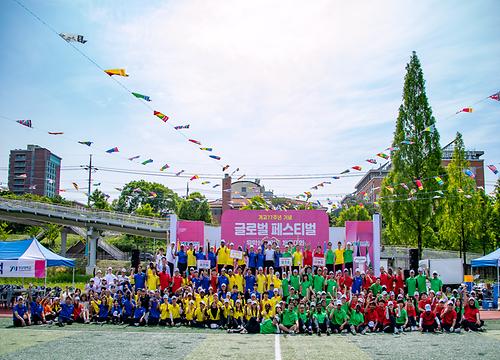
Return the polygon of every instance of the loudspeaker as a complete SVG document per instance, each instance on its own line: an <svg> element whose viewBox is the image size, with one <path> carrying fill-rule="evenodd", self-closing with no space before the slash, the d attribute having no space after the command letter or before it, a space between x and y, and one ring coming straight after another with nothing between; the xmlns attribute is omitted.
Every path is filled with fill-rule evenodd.
<svg viewBox="0 0 500 360"><path fill-rule="evenodd" d="M419 266L418 253L418 249L409 249L409 268L414 270L416 274Z"/></svg>
<svg viewBox="0 0 500 360"><path fill-rule="evenodd" d="M131 263L131 265L137 272L138 266L140 263L140 250L136 249L134 250L132 250Z"/></svg>

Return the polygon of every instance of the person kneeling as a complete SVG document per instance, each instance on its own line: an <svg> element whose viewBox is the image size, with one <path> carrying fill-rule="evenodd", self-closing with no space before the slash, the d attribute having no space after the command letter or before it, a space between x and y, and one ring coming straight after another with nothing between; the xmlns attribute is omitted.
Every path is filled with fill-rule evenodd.
<svg viewBox="0 0 500 360"><path fill-rule="evenodd" d="M440 330L440 321L434 312L432 312L432 309L430 304L426 304L425 306L425 310L420 316L420 324L419 329L422 333L425 332L435 332L436 330Z"/></svg>

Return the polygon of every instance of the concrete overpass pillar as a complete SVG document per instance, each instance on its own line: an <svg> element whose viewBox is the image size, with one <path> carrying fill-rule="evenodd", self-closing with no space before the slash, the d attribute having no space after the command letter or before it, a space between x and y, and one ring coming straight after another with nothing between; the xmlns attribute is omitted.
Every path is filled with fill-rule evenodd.
<svg viewBox="0 0 500 360"><path fill-rule="evenodd" d="M99 235L98 231L92 228L88 228L87 232L88 250L88 264L86 268L86 274L89 275L93 275L96 265L97 243L97 242Z"/></svg>
<svg viewBox="0 0 500 360"><path fill-rule="evenodd" d="M66 256L67 246L67 236L68 232L64 226L61 230L61 252L60 250L61 256L65 257Z"/></svg>

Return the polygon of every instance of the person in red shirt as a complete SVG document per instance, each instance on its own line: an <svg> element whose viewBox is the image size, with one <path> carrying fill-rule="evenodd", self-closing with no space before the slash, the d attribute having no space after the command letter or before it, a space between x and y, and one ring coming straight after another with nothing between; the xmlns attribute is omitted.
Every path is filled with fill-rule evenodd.
<svg viewBox="0 0 500 360"><path fill-rule="evenodd" d="M413 332L417 330L417 325L416 321L417 315L413 297L412 299L411 297L406 303L406 308L408 319L408 324Z"/></svg>
<svg viewBox="0 0 500 360"><path fill-rule="evenodd" d="M210 283L210 287L213 289L217 289L218 282L218 278L217 273L215 269L213 269L211 270Z"/></svg>
<svg viewBox="0 0 500 360"><path fill-rule="evenodd" d="M375 301L371 301L365 310L365 324L366 324L369 331L372 332L376 331L377 324L378 322L378 318Z"/></svg>
<svg viewBox="0 0 500 360"><path fill-rule="evenodd" d="M421 332L435 332L436 330L440 330L440 321L436 315L432 310L430 304L426 304L425 307L424 312L420 315L420 319L419 328Z"/></svg>
<svg viewBox="0 0 500 360"><path fill-rule="evenodd" d="M384 300L380 299L376 308L377 321L375 330L378 331L383 331L385 325L387 321L386 320L386 306Z"/></svg>
<svg viewBox="0 0 500 360"><path fill-rule="evenodd" d="M304 267L308 266L312 267L312 252L310 249L310 245L307 244L304 250L303 255L303 265Z"/></svg>
<svg viewBox="0 0 500 360"><path fill-rule="evenodd" d="M367 270L365 277L364 275L363 287L364 289L369 290L371 286L376 280L371 273L371 270ZM362 272L362 278L364 274Z"/></svg>
<svg viewBox="0 0 500 360"><path fill-rule="evenodd" d="M442 309L440 316L441 320L441 325L444 330L448 332L453 332L456 330L460 331L460 329L456 329L456 326L457 314L454 308L454 305L453 301L448 301L447 305L446 307Z"/></svg>
<svg viewBox="0 0 500 360"><path fill-rule="evenodd" d="M387 305L385 309L384 320L384 326L383 331L386 333L394 333L395 331L396 322L395 315L394 304L392 301L388 301Z"/></svg>
<svg viewBox="0 0 500 360"><path fill-rule="evenodd" d="M434 307L431 303L432 312L433 310L437 316L442 320L441 318L441 314L445 308L446 306L445 307L446 302L444 298L436 302L435 306Z"/></svg>
<svg viewBox="0 0 500 360"><path fill-rule="evenodd" d="M174 271L174 276L172 280L172 293L175 294L182 286L183 280L182 276L181 276L178 268L177 267Z"/></svg>
<svg viewBox="0 0 500 360"><path fill-rule="evenodd" d="M427 295L424 293L422 293L418 302L418 309L420 313L426 312L425 311L425 305L430 305ZM431 309L432 311L432 307L431 305Z"/></svg>
<svg viewBox="0 0 500 360"><path fill-rule="evenodd" d="M351 289L353 283L353 279L352 278L349 274L349 269L344 269L343 282L343 286L345 289L346 293L349 293Z"/></svg>
<svg viewBox="0 0 500 360"><path fill-rule="evenodd" d="M397 271L397 274L393 277L394 285L394 291L398 296L401 292L401 290L404 290L404 281L405 283L404 273L401 267L399 267Z"/></svg>
<svg viewBox="0 0 500 360"><path fill-rule="evenodd" d="M164 293L166 291L164 290L169 288L171 284L171 277L167 271L167 267L163 267L162 271L159 274L160 289L162 293L162 296Z"/></svg>
<svg viewBox="0 0 500 360"><path fill-rule="evenodd" d="M390 281L390 277L388 273L385 270L383 266L381 266L380 269L380 274L379 279L380 277L380 282L381 286L385 287L387 292L389 289L388 285Z"/></svg>
<svg viewBox="0 0 500 360"><path fill-rule="evenodd" d="M465 331L482 331L481 327L484 325L484 321L481 321L479 311L475 304L475 299L471 297L465 302L463 319L462 322L462 326Z"/></svg>

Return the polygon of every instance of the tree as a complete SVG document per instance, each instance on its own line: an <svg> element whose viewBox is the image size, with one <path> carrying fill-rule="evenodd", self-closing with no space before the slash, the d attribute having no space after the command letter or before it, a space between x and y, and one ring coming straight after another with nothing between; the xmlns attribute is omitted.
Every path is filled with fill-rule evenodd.
<svg viewBox="0 0 500 360"><path fill-rule="evenodd" d="M403 90L403 100L399 110L392 147L400 149L392 152L392 162L390 174L383 180L380 203L382 212L386 226L385 234L389 242L402 242L406 244L416 244L421 258L423 245L432 233L430 226L434 203L432 192L438 189L438 184L432 178L442 174L441 159L441 150L439 142L439 134L435 126L435 120L428 102L425 89L425 82L420 62L414 51L407 66ZM399 184L404 184L411 189L410 201L406 201L409 197L408 190ZM426 187L422 190L418 190L417 179Z"/></svg>
<svg viewBox="0 0 500 360"><path fill-rule="evenodd" d="M0 240L6 240L8 237L11 231L8 228L8 224L4 222L1 222L0 225Z"/></svg>
<svg viewBox="0 0 500 360"><path fill-rule="evenodd" d="M97 189L93 191L93 192L90 196L89 200L91 208L96 209L104 210L108 210L111 208L110 205L107 200L108 196L98 189Z"/></svg>
<svg viewBox="0 0 500 360"><path fill-rule="evenodd" d="M137 181L132 181L125 185L119 197L118 201L114 202L115 210L123 212L132 213L139 207L144 204L150 204L154 213L161 215L168 213L172 213L176 211L179 198L177 194L170 189L159 183L149 182L142 180Z"/></svg>
<svg viewBox="0 0 500 360"><path fill-rule="evenodd" d="M491 227L490 227L493 238L494 244L494 249L500 247L500 177L497 181L493 197L494 204L490 215L490 221Z"/></svg>
<svg viewBox="0 0 500 360"><path fill-rule="evenodd" d="M247 204L240 209L242 210L268 210L270 207L268 203L266 201L262 196L255 196L250 199L247 199L248 204Z"/></svg>
<svg viewBox="0 0 500 360"><path fill-rule="evenodd" d="M55 249L56 243L56 239L58 239L62 226L54 224L45 224L43 228L44 233L43 236L44 243L51 249Z"/></svg>
<svg viewBox="0 0 500 360"><path fill-rule="evenodd" d="M372 220L368 211L364 206L357 205L352 207L343 208L339 215L336 219L335 226L341 227L345 226L345 221L363 221Z"/></svg>
<svg viewBox="0 0 500 360"><path fill-rule="evenodd" d="M211 223L212 217L209 205L205 196L198 192L194 192L189 195L187 199L180 200L179 206L177 212L179 219L188 220L196 220L203 221L206 223Z"/></svg>
<svg viewBox="0 0 500 360"><path fill-rule="evenodd" d="M484 255L491 250L496 250L494 238L495 234L494 229L495 225L493 222L493 211L494 209L492 200L484 191L478 189L474 195L474 200L478 207L476 211L477 217L475 233L477 234L477 239L483 254Z"/></svg>

